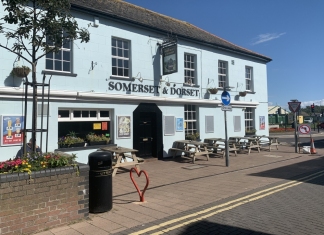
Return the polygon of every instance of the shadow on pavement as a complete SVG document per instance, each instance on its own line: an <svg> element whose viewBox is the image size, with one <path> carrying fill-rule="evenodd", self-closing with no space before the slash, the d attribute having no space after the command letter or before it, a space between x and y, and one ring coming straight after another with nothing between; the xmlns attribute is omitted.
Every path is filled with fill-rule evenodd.
<svg viewBox="0 0 324 235"><path fill-rule="evenodd" d="M248 175L255 176L273 178L287 179L292 180L298 180L298 178L301 178L303 174L308 175L319 171L324 170L324 157L320 157L322 158L318 158L298 163L269 170L251 174ZM316 181L317 180L307 181L310 183L318 184L320 185L324 185L324 182ZM292 177L292 175L294 175L297 177ZM312 157L312 154L308 156Z"/></svg>
<svg viewBox="0 0 324 235"><path fill-rule="evenodd" d="M243 234L264 235L268 235L268 233L265 233L251 230L232 226L217 223L213 223L208 221L201 221L194 223L189 226L186 227L185 231L176 234L186 235L195 234L220 234L224 235L231 234Z"/></svg>

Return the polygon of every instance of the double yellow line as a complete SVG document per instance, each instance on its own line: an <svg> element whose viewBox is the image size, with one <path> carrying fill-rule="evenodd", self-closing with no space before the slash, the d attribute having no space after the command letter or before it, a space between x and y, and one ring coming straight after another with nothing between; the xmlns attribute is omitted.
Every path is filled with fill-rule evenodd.
<svg viewBox="0 0 324 235"><path fill-rule="evenodd" d="M219 205L211 207L207 209L171 220L157 225L146 228L137 232L131 233L131 235L138 235L149 232L155 230L159 230L159 231L151 234L157 235L165 233L181 227L190 224L207 218L220 213L226 211L230 210L242 205L265 197L281 191L290 188L319 177L324 175L324 170L307 176L273 187L242 197ZM194 217L193 219L184 222L180 222L191 218ZM170 227L173 223L177 223L177 224ZM167 228L162 229L166 226Z"/></svg>

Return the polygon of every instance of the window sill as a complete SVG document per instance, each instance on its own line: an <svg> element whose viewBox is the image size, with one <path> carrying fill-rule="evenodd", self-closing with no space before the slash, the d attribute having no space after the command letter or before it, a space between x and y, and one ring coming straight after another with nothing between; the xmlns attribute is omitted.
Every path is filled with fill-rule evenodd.
<svg viewBox="0 0 324 235"><path fill-rule="evenodd" d="M225 91L225 88L221 87L217 87L218 90L222 90ZM233 89L229 88L226 88L226 91L231 91Z"/></svg>
<svg viewBox="0 0 324 235"><path fill-rule="evenodd" d="M192 85L185 83L183 83L184 88L185 87L189 87L198 88L201 86L193 84Z"/></svg>
<svg viewBox="0 0 324 235"><path fill-rule="evenodd" d="M110 79L116 80L129 81L135 81L135 78L126 78L114 76L110 76Z"/></svg>
<svg viewBox="0 0 324 235"><path fill-rule="evenodd" d="M257 92L251 91L246 90L245 92L249 94L255 94Z"/></svg>
<svg viewBox="0 0 324 235"><path fill-rule="evenodd" d="M56 71L42 70L41 74L42 72L42 74L51 75L66 76L75 77L78 75L73 73L68 73Z"/></svg>

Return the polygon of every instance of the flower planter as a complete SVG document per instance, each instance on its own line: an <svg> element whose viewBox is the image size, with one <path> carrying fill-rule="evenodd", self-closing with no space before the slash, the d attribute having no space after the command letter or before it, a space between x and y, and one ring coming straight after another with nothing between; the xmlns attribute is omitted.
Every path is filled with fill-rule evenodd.
<svg viewBox="0 0 324 235"><path fill-rule="evenodd" d="M107 143L107 141L89 141L89 145L91 146L96 145L106 145Z"/></svg>
<svg viewBox="0 0 324 235"><path fill-rule="evenodd" d="M27 76L30 72L30 69L27 67L14 67L16 68L12 68L14 69L12 70L14 74L15 75L19 77L23 77Z"/></svg>
<svg viewBox="0 0 324 235"><path fill-rule="evenodd" d="M81 143L75 143L70 145L64 144L59 145L59 148L64 148L79 147L84 147L85 143L83 142Z"/></svg>
<svg viewBox="0 0 324 235"><path fill-rule="evenodd" d="M208 91L210 94L216 94L218 91L218 89L216 88L209 88Z"/></svg>
<svg viewBox="0 0 324 235"><path fill-rule="evenodd" d="M239 96L244 97L245 97L247 93L245 92L239 92Z"/></svg>

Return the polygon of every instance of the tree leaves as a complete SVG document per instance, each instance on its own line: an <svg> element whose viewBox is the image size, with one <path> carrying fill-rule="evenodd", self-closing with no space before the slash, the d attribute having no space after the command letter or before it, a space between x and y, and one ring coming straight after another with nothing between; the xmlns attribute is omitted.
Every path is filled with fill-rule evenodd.
<svg viewBox="0 0 324 235"><path fill-rule="evenodd" d="M82 42L88 42L90 38L88 30L85 28L79 29L78 24L70 12L70 1L68 0L13 0L1 0L7 14L4 15L0 20L0 34L4 34L8 41L12 40L14 42L5 44L0 46L20 56L27 61L36 65L38 60L51 51L58 51L61 47L63 42L67 40L79 40ZM46 39L52 41L51 45L46 44ZM7 25L12 25L11 27L7 27ZM27 58L27 54L30 58Z"/></svg>

